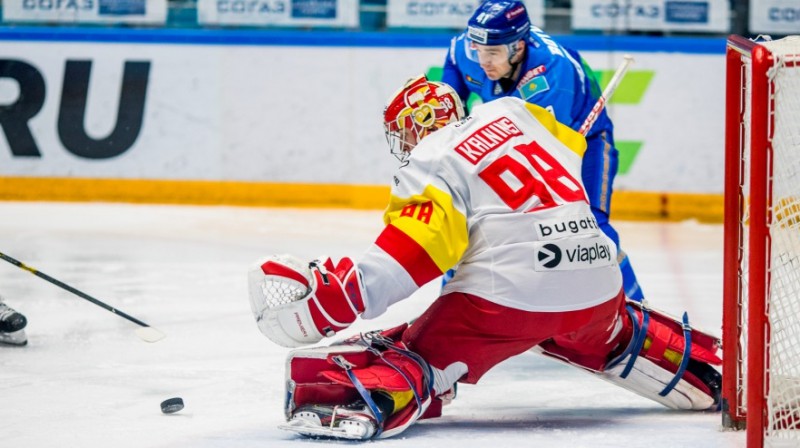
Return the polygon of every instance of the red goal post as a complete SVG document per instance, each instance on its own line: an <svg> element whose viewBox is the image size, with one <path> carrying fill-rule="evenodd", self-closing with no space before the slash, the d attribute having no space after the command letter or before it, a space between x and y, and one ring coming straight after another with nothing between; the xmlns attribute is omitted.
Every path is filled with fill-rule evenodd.
<svg viewBox="0 0 800 448"><path fill-rule="evenodd" d="M724 227L723 312L723 426L740 429L747 426L747 447L776 446L800 446L800 36L755 42L739 36L730 36L727 43L726 62L725 219Z"/></svg>

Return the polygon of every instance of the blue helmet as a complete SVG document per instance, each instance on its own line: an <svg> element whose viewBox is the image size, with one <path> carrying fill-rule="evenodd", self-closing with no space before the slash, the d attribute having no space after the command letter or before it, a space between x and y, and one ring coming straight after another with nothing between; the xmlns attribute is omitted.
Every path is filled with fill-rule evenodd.
<svg viewBox="0 0 800 448"><path fill-rule="evenodd" d="M492 45L512 44L522 39L529 33L531 26L527 11L523 2L516 0L485 0L477 9L468 22L467 37L478 44Z"/></svg>

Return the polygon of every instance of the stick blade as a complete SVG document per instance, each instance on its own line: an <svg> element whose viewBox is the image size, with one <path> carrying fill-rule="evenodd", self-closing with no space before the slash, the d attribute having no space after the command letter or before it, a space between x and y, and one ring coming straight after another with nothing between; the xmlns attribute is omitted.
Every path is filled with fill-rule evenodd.
<svg viewBox="0 0 800 448"><path fill-rule="evenodd" d="M148 327L141 327L135 330L136 333L139 338L147 342L152 343L157 342L165 338L167 336L159 330L152 327L146 326Z"/></svg>

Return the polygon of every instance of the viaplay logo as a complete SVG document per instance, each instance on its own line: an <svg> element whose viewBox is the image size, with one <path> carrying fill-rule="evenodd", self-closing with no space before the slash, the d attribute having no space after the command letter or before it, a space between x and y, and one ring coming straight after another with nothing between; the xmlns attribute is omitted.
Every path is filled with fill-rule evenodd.
<svg viewBox="0 0 800 448"><path fill-rule="evenodd" d="M560 240L558 244L554 243L537 244L536 258L534 269L538 271L591 269L616 265L612 250L605 237L593 237L591 238L569 239Z"/></svg>
<svg viewBox="0 0 800 448"><path fill-rule="evenodd" d="M537 257L544 267L552 269L559 265L561 261L562 257L562 252L560 248L554 244L546 244L542 246L537 254Z"/></svg>
<svg viewBox="0 0 800 448"><path fill-rule="evenodd" d="M629 70L621 82L608 104L625 105L635 106L640 104L655 74L653 70ZM619 153L618 174L624 175L629 172L645 142L641 141L616 140L615 145ZM595 70L594 73L602 90L610 82L615 70ZM443 70L441 66L429 67L426 74L429 80L436 81L441 80ZM482 102L477 95L471 94L466 103L469 109Z"/></svg>

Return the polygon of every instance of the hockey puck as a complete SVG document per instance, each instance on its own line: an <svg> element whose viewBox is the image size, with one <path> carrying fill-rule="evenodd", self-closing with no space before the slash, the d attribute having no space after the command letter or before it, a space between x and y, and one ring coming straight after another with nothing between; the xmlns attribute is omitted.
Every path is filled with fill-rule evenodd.
<svg viewBox="0 0 800 448"><path fill-rule="evenodd" d="M165 414L171 414L179 411L184 408L184 403L181 397L171 398L166 400L161 403L161 411Z"/></svg>

